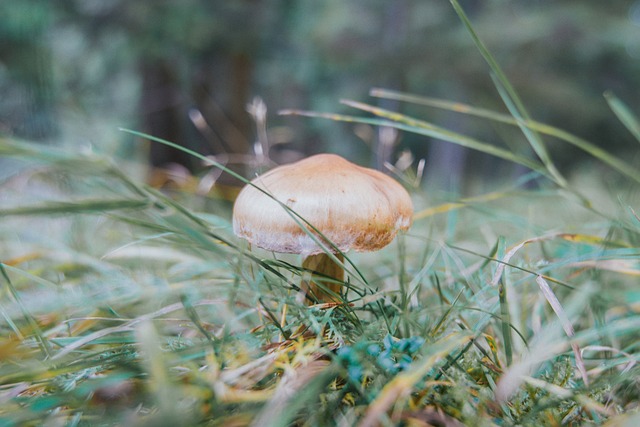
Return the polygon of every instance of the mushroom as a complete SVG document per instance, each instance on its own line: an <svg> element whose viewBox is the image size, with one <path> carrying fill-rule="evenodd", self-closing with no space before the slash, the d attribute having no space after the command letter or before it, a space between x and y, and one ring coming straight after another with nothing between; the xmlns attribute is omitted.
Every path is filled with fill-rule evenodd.
<svg viewBox="0 0 640 427"><path fill-rule="evenodd" d="M412 222L413 206L409 194L399 183L381 172L356 165L337 155L329 154L319 154L293 163L280 166L256 178L239 193L233 208L233 229L235 234L253 245L273 252L300 254L304 256L303 267L319 275L335 279L322 288L313 280L309 283L307 292L321 302L336 302L344 276L343 269L326 251L334 253L336 259L343 263L343 253L349 250L362 251L372 251L380 249L389 244L400 230L407 230ZM283 203L300 217L302 221L282 206ZM313 228L320 232L321 237Z"/></svg>

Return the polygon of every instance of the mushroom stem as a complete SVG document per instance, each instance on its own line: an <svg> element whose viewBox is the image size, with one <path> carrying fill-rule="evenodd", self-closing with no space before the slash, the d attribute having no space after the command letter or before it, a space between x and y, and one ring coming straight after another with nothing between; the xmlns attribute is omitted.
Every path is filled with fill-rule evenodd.
<svg viewBox="0 0 640 427"><path fill-rule="evenodd" d="M303 262L302 267L315 272L314 276L325 276L339 282L344 282L344 271L342 267L336 263L325 253L308 256ZM341 283L337 283L321 278L322 283L318 284L316 278L312 276L312 280L303 283L303 289L306 288L308 295L315 297L319 303L328 302L338 302L339 298L335 296L340 294ZM345 260L341 254L335 254L335 257L342 262ZM311 303L308 298L306 303Z"/></svg>

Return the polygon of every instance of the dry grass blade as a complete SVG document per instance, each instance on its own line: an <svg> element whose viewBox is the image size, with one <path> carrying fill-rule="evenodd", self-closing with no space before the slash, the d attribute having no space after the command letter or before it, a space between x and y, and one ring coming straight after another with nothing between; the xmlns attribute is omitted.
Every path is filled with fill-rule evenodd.
<svg viewBox="0 0 640 427"><path fill-rule="evenodd" d="M428 208L427 208L415 213L413 219L416 221L436 215L449 212L454 210L463 208L474 204L494 201L508 196L510 193L503 191L497 191L478 196L468 198L464 198L457 202L451 202Z"/></svg>
<svg viewBox="0 0 640 427"><path fill-rule="evenodd" d="M482 142L470 137L442 128L431 123L392 111L377 107L364 103L348 100L341 100L341 103L350 107L369 112L375 115L389 120L391 122L378 122L379 125L387 126L419 134L430 136L441 140L450 142L522 165L547 177L552 178L544 167L537 161L514 153L494 145Z"/></svg>
<svg viewBox="0 0 640 427"><path fill-rule="evenodd" d="M570 265L573 267L580 268L591 268L601 270L606 270L630 276L640 276L640 262L632 259L610 259L608 260L591 260L576 262Z"/></svg>
<svg viewBox="0 0 640 427"><path fill-rule="evenodd" d="M546 299L558 317L567 336L571 338L575 335L573 327L562 306L544 278L540 275L536 275L536 281ZM501 262L498 266L491 282L493 286L498 285L501 281L504 271L510 260L522 247L529 243L543 240L549 237L539 237L526 240L513 247L501 260ZM590 384L582 356L577 344L572 344L572 348L574 352L576 360L576 365L586 385Z"/></svg>
<svg viewBox="0 0 640 427"><path fill-rule="evenodd" d="M638 363L630 353L626 352L610 346L590 345L591 346L586 346L581 349L581 355L588 351L601 352L610 352L616 354L623 355L628 361L625 366L621 367L621 372L624 373L628 372L630 370Z"/></svg>
<svg viewBox="0 0 640 427"><path fill-rule="evenodd" d="M494 259L499 263L494 273L490 282L491 286L498 286L506 267L516 268L522 271L527 272L533 275L540 276L544 279L563 286L572 290L574 287L567 283L552 277L543 274L539 274L531 270L521 267L516 266L510 262L513 256L521 249L525 246L531 243L546 241L556 238L563 238L570 241L572 236L576 237L577 235L562 233L558 234L553 234L531 238L523 241L514 246L500 259ZM593 239L592 241L604 242L603 239L598 238L598 240ZM578 241L580 240L571 240L573 241Z"/></svg>
<svg viewBox="0 0 640 427"><path fill-rule="evenodd" d="M515 126L521 125L541 134L547 135L570 144L608 165L621 174L635 181L640 183L640 174L637 168L611 154L601 147L562 129L531 119L523 119L517 120L510 115L482 108L475 107L467 104L429 97L412 95L383 89L376 89L371 92L372 96L424 105L490 120Z"/></svg>
<svg viewBox="0 0 640 427"><path fill-rule="evenodd" d="M576 335L572 324L562 306L547 282L541 276L537 276L536 281L547 301L560 321L565 332L569 338L572 338ZM576 365L581 375L585 385L589 386L589 380L580 350L577 344L572 343L571 346L575 356Z"/></svg>
<svg viewBox="0 0 640 427"><path fill-rule="evenodd" d="M296 115L320 118L351 123L361 123L376 126L384 126L431 137L440 140L449 142L494 156L526 167L544 176L548 176L546 169L537 162L504 149L443 128L430 123L390 111L371 106L367 104L343 100L343 104L372 113L384 118L380 119L363 118L355 116L297 110L284 110L279 114L288 115Z"/></svg>
<svg viewBox="0 0 640 427"><path fill-rule="evenodd" d="M511 259L521 248L530 243L538 241L544 238L541 237L538 237L530 239L521 242L513 247L505 254L503 258L499 260L500 262L496 269L492 279L490 283L493 286L497 286L501 279L505 269L509 264Z"/></svg>

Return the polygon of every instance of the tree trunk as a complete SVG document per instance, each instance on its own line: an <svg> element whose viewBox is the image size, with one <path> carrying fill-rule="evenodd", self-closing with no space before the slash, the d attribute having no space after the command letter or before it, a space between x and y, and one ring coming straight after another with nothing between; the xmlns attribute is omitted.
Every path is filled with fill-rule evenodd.
<svg viewBox="0 0 640 427"><path fill-rule="evenodd" d="M185 143L182 123L184 116L183 98L175 72L169 62L163 59L143 59L141 65L142 84L141 105L141 111L143 119L143 127L146 133L181 145ZM153 168L166 168L174 164L179 164L190 170L193 169L194 161L191 156L181 151L159 143L152 142L149 151L149 162Z"/></svg>

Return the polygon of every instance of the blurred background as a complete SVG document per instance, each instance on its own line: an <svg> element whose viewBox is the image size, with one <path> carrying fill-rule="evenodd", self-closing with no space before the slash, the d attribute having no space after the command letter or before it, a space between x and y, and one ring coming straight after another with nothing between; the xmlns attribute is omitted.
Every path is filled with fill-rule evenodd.
<svg viewBox="0 0 640 427"><path fill-rule="evenodd" d="M212 156L248 177L260 169L319 152L334 152L360 163L383 169L385 161L394 164L403 152L426 162L425 182L448 191L465 193L469 183L479 179L501 182L523 173L516 166L459 147L420 136L319 119L277 115L281 108L363 114L341 105L338 100L347 98L406 113L490 143L506 146L523 137L517 128L501 127L454 113L369 97L369 89L379 87L445 99L506 112L479 53L447 0L299 0L6 0L0 3L0 135L77 149L90 149L123 159L169 170L169 174L145 174L158 187L191 171L201 179L233 185L233 179L209 172L200 161L173 149L119 132L120 127L142 131ZM535 119L560 127L622 155L638 147L607 106L602 94L610 89L636 112L640 112L640 0L494 0L481 2L461 1L482 40L494 54ZM582 155L570 146L549 140L549 149L566 173L584 166ZM268 158L262 163L257 144L263 126L269 146ZM8 162L0 160L0 165L8 174Z"/></svg>

